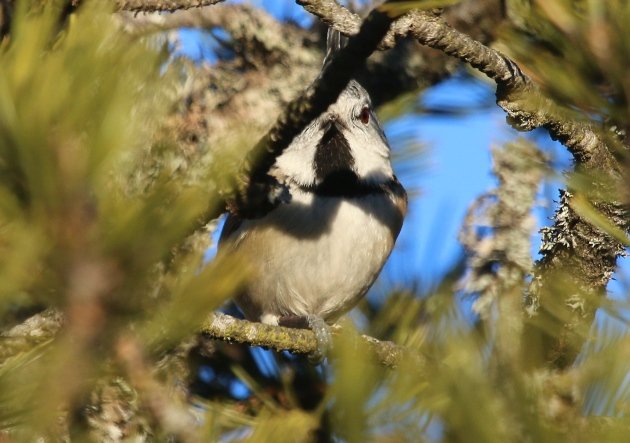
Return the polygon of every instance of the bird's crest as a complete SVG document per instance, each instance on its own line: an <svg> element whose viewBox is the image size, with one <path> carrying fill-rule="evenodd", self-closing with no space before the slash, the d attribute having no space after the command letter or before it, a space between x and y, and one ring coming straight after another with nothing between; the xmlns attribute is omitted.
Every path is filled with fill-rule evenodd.
<svg viewBox="0 0 630 443"><path fill-rule="evenodd" d="M330 62L336 53L343 47L344 47L347 41L347 38L343 36L340 32L329 26L327 33L326 50L326 54L323 63L323 68L325 68Z"/></svg>

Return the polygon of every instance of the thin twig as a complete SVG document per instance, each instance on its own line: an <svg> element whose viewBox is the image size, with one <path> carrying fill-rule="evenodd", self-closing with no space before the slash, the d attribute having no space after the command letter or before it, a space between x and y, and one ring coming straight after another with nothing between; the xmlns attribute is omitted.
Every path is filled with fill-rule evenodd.
<svg viewBox="0 0 630 443"><path fill-rule="evenodd" d="M160 32L175 30L182 28L198 28L206 30L221 28L230 34L232 40L251 51L255 50L267 55L274 53L284 55L291 47L283 28L276 19L263 10L246 4L225 4L189 10L179 10L169 14L145 14L140 16L127 12L122 12L116 15L122 27L130 35L140 36ZM251 58L257 54L248 54Z"/></svg>
<svg viewBox="0 0 630 443"><path fill-rule="evenodd" d="M184 10L194 8L199 8L222 2L223 0L116 0L116 3L119 10L129 11L137 13L142 12L173 12L179 10Z"/></svg>
<svg viewBox="0 0 630 443"><path fill-rule="evenodd" d="M143 35L158 32L174 30L181 28L200 28L210 30L217 27L229 26L230 19L234 19L234 15L239 14L250 15L245 13L242 9L248 7L245 5L218 5L213 7L207 7L191 10L179 10L175 11L170 14L147 14L139 15L123 10L117 14L117 17L122 20L124 30L133 35Z"/></svg>

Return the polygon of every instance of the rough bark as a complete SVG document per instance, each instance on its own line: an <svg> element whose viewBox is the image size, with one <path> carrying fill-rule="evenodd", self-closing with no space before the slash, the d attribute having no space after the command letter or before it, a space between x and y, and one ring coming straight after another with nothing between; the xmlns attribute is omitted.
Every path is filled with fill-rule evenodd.
<svg viewBox="0 0 630 443"><path fill-rule="evenodd" d="M256 346L261 346L278 351L288 350L300 354L310 354L317 350L317 344L312 331L303 329L294 329L277 326L271 326L239 319L220 313L213 313L203 326L201 332L208 337ZM391 342L383 342L371 337L363 335L361 339L365 341L373 352L376 360L387 367L396 367L405 358L412 358L416 361L418 369L422 367L421 357ZM333 330L339 333L339 328Z"/></svg>
<svg viewBox="0 0 630 443"><path fill-rule="evenodd" d="M241 320L225 314L215 312L210 315L203 325L200 332L207 337L233 343L241 343L253 346L260 346L278 351L288 351L298 354L310 354L318 348L313 331L266 325L260 323ZM31 348L35 345L55 338L63 327L63 315L57 310L49 309L31 317L21 324L2 334L2 345L0 349L0 366L9 359ZM374 353L376 361L388 367L396 367L405 358L414 358L420 369L422 358L408 350L391 342L384 342L365 335L360 337ZM119 352L124 358L133 360L134 365L139 364L138 348L133 339L128 337L122 340ZM333 328L334 333L340 332L340 328Z"/></svg>
<svg viewBox="0 0 630 443"><path fill-rule="evenodd" d="M199 8L222 2L223 0L116 0L116 7L121 10L129 11L137 13L140 12L171 12L179 10L184 10L194 8Z"/></svg>

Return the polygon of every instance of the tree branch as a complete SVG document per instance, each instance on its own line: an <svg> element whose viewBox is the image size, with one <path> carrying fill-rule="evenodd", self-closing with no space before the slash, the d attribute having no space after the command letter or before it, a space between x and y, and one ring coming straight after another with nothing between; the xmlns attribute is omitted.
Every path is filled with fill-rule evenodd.
<svg viewBox="0 0 630 443"><path fill-rule="evenodd" d="M340 5L334 0L296 0L297 4L302 6L305 10L319 18L323 23L347 36L353 36L359 32L361 20L359 16L351 12L346 8ZM387 33L387 37L393 35L394 31L393 29Z"/></svg>
<svg viewBox="0 0 630 443"><path fill-rule="evenodd" d="M240 343L252 346L259 346L279 351L288 351L299 354L308 354L316 351L317 345L313 332L306 329L296 329L269 325L243 320L221 313L215 312L210 314L208 318L203 324L199 332L210 338L221 340L232 343ZM34 346L55 337L63 326L63 316L58 310L48 309L40 313L34 315L21 324L0 335L0 366L10 358L28 350ZM361 339L365 341L374 354L376 360L385 366L392 368L396 367L404 358L414 358L418 366L422 366L421 358L403 347L390 342L380 341L370 336L362 335ZM333 332L338 332L340 328L333 328Z"/></svg>
<svg viewBox="0 0 630 443"><path fill-rule="evenodd" d="M231 342L246 344L252 346L260 346L278 351L288 351L299 354L309 354L317 351L317 344L313 331L306 329L297 329L267 325L260 323L237 319L228 315L214 312L203 325L200 332L208 337ZM396 367L405 357L410 357L411 353L406 349L391 342L380 341L370 336L362 335L361 339L365 341L374 354L377 361L390 368ZM333 332L340 330L337 328L333 328ZM417 360L420 361L420 357L416 356Z"/></svg>
<svg viewBox="0 0 630 443"><path fill-rule="evenodd" d="M131 33L139 35L171 30L178 29L184 27L207 29L212 29L218 27L236 27L251 19L252 14L251 11L256 9L245 5L218 5L214 7L203 7L198 9L184 10L177 10L170 14L146 14L138 16L134 14L122 13L119 15L124 18L125 30ZM232 22L237 19L237 23Z"/></svg>
<svg viewBox="0 0 630 443"><path fill-rule="evenodd" d="M184 10L194 8L199 8L222 2L223 0L116 0L117 8L120 10L129 11L137 13L142 12L173 12L179 10Z"/></svg>
<svg viewBox="0 0 630 443"><path fill-rule="evenodd" d="M247 60L262 69L262 61L272 65L284 58L291 48L291 43L287 39L283 29L275 19L263 10L244 4L227 4L195 9L176 11L170 14L148 14L140 16L129 13L119 13L118 17L124 30L129 33L137 36L189 27L210 30L221 28L231 35L232 40L226 43L233 47L236 52L243 53Z"/></svg>

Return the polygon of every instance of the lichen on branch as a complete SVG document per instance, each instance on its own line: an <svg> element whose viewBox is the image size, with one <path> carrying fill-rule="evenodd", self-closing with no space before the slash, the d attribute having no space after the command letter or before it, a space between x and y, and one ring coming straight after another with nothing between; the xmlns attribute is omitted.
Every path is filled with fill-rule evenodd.
<svg viewBox="0 0 630 443"><path fill-rule="evenodd" d="M116 6L121 10L139 13L137 12L171 12L179 10L184 10L194 8L199 8L222 2L223 0L116 0Z"/></svg>

